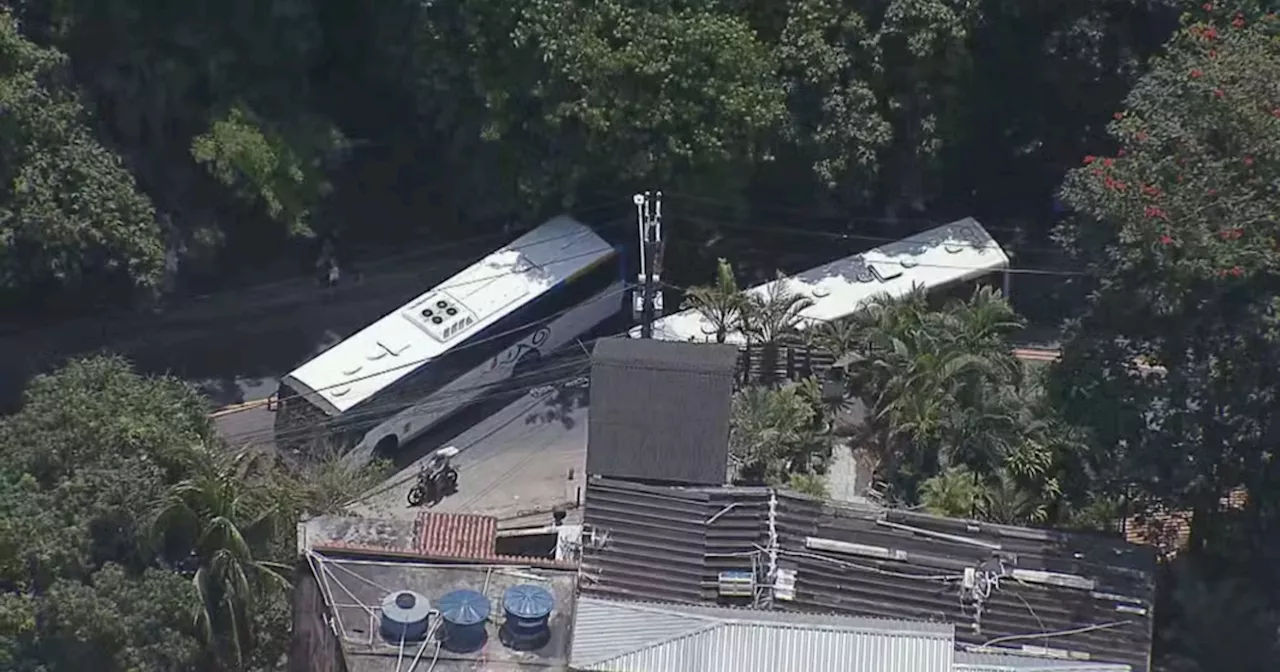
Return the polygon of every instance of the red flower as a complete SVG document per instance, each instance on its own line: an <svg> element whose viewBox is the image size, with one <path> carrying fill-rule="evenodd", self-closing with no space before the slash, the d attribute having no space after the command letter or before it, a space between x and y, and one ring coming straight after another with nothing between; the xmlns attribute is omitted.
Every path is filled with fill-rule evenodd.
<svg viewBox="0 0 1280 672"><path fill-rule="evenodd" d="M1156 206L1147 206L1144 210L1146 217L1156 219L1164 219L1166 216L1164 211L1160 208Z"/></svg>
<svg viewBox="0 0 1280 672"><path fill-rule="evenodd" d="M1203 74L1202 70L1198 69L1192 69L1189 74L1191 78L1195 79L1196 78L1200 78Z"/></svg>
<svg viewBox="0 0 1280 672"><path fill-rule="evenodd" d="M1214 27L1209 27L1204 30L1202 34L1205 39L1211 41L1216 39L1218 35Z"/></svg>
<svg viewBox="0 0 1280 672"><path fill-rule="evenodd" d="M1209 188L1206 192L1208 196L1212 197L1217 195L1217 190L1213 188Z"/></svg>
<svg viewBox="0 0 1280 672"><path fill-rule="evenodd" d="M1216 58L1217 54L1216 50L1211 50L1208 52L1208 56L1212 59Z"/></svg>
<svg viewBox="0 0 1280 672"><path fill-rule="evenodd" d="M1243 269L1239 266L1233 266L1230 270L1230 274L1236 277L1240 277L1243 273Z"/></svg>
<svg viewBox="0 0 1280 672"><path fill-rule="evenodd" d="M1114 164L1114 160L1111 158L1105 158L1103 161L1104 166L1108 167L1112 167Z"/></svg>
<svg viewBox="0 0 1280 672"><path fill-rule="evenodd" d="M1211 12L1213 9L1213 5L1210 3L1206 3L1202 5L1202 9L1207 12Z"/></svg>
<svg viewBox="0 0 1280 672"><path fill-rule="evenodd" d="M1159 196L1160 192L1159 188L1153 185L1147 185L1142 188L1143 193L1148 196L1154 197Z"/></svg>
<svg viewBox="0 0 1280 672"><path fill-rule="evenodd" d="M1122 157L1126 155L1126 151L1122 148L1118 150L1117 155L1118 157Z"/></svg>
<svg viewBox="0 0 1280 672"><path fill-rule="evenodd" d="M1232 20L1231 25L1235 28L1239 29L1244 27L1245 21L1242 16L1238 15Z"/></svg>
<svg viewBox="0 0 1280 672"><path fill-rule="evenodd" d="M1254 162L1254 161L1253 157L1249 156L1245 156L1243 160L1243 161L1246 166L1252 166Z"/></svg>
<svg viewBox="0 0 1280 672"><path fill-rule="evenodd" d="M1226 229L1223 230L1218 233L1219 237L1224 240L1235 240L1241 238L1244 232L1243 228L1237 227L1236 228Z"/></svg>
<svg viewBox="0 0 1280 672"><path fill-rule="evenodd" d="M1139 142L1144 142L1149 138L1148 133L1144 130L1137 132L1136 137Z"/></svg>
<svg viewBox="0 0 1280 672"><path fill-rule="evenodd" d="M1094 163L1097 157L1090 155L1086 155L1083 159L1083 165L1089 165ZM1280 116L1280 109L1277 109L1277 116Z"/></svg>
<svg viewBox="0 0 1280 672"><path fill-rule="evenodd" d="M1271 113L1275 117L1280 118L1280 108L1275 108L1277 109L1273 109Z"/></svg>
<svg viewBox="0 0 1280 672"><path fill-rule="evenodd" d="M1174 241L1172 237L1168 234L1164 234L1159 239L1160 243L1164 245L1171 245Z"/></svg>
<svg viewBox="0 0 1280 672"><path fill-rule="evenodd" d="M1125 113L1121 112L1115 112L1112 117L1116 120L1122 120Z"/></svg>
<svg viewBox="0 0 1280 672"><path fill-rule="evenodd" d="M1214 90L1214 94L1215 98L1219 98L1219 99L1223 98L1225 94L1224 93L1223 89L1219 88Z"/></svg>

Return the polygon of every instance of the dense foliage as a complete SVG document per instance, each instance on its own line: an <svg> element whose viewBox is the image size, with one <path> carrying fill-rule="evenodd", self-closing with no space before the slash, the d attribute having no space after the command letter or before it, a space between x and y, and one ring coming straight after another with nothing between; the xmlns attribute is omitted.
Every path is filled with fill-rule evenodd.
<svg viewBox="0 0 1280 672"><path fill-rule="evenodd" d="M0 287L46 311L50 294L106 295L115 302L216 279L291 253L293 237L340 236L351 244L451 235L459 218L470 233L536 218L548 209L612 199L622 208L635 187L660 187L732 206L778 198L823 213L971 212L1029 220L1033 236L1045 237L1051 194L1065 166L1100 143L1101 126L1170 25L1176 0L1142 0L1020 3L1003 0L794 0L777 4L721 0L620 2L452 0L379 2L282 0L159 8L126 0L103 3L18 0L0 18L5 133L0 153ZM737 215L768 222L768 213L733 210Z"/></svg>
<svg viewBox="0 0 1280 672"><path fill-rule="evenodd" d="M72 672L91 668L107 672L278 669L288 645L287 575L294 554L293 523L303 512L328 512L376 482L364 472L335 479L333 465L319 465L304 475L245 454L231 453L213 436L202 397L180 381L139 377L120 359L81 360L31 383L23 410L0 423L0 668L17 672ZM313 491L316 481L325 483L324 493Z"/></svg>
<svg viewBox="0 0 1280 672"><path fill-rule="evenodd" d="M290 256L310 237L340 241L338 255L364 244L447 243L534 220L553 210L613 202L624 215L633 190L659 187L671 194L668 267L718 241L715 253L781 266L779 241L826 260L837 251L815 232L879 240L951 215L975 215L1015 254L1015 284L1049 280L1057 303L1024 293L1047 322L1065 322L1061 361L1046 375L1017 366L1010 349L1023 321L994 291L939 304L922 296L876 303L854 320L807 330L811 342L838 355L846 397L834 400L823 383L763 378L734 399L733 453L738 478L822 493L837 451L853 446L872 458L890 500L957 516L1113 531L1122 519L1188 511L1192 536L1161 578L1157 661L1176 672L1273 671L1280 656L1280 463L1275 458L1280 372L1280 21L1255 0L1208 3L1185 0L681 0L386 0L236 0L213 4L18 0L0 4L0 299L8 322L103 306L134 309L197 286L224 283ZM212 436L200 399L176 380L140 378L118 359L80 360L32 384L21 412L0 422L0 668L26 672L72 670L231 670L276 668L288 630L282 576L292 516L338 508L367 478L321 465L305 475L228 449ZM741 335L769 366L782 342L794 339L803 296L742 296L733 268L722 262L711 284L686 295L724 338ZM848 423L852 406L866 407L866 422Z"/></svg>

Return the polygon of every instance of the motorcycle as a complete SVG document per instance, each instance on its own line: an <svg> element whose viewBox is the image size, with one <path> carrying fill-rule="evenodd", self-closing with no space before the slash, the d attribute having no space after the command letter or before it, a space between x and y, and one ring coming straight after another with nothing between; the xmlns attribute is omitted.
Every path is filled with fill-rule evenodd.
<svg viewBox="0 0 1280 672"><path fill-rule="evenodd" d="M407 502L410 507L433 506L446 497L457 492L458 480L458 470L449 463L449 459L459 453L455 447L448 447L438 451L420 468L416 482L410 489L407 495Z"/></svg>

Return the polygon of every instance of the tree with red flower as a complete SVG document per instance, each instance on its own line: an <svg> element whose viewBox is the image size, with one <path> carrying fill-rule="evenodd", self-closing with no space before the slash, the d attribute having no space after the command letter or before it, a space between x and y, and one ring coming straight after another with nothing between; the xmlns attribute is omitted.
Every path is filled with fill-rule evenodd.
<svg viewBox="0 0 1280 672"><path fill-rule="evenodd" d="M1239 486L1280 508L1280 461L1270 457L1280 443L1280 287L1280 189L1280 90L1280 23L1206 8L1210 18L1183 28L1133 89L1109 130L1124 153L1121 160L1100 159L1067 175L1060 197L1074 212L1056 235L1080 272L1087 305L1066 336L1052 386L1062 412L1089 431L1104 476L1126 488L1138 482L1150 503L1193 512L1191 554L1208 548L1204 536L1223 496ZM1134 361L1164 366L1162 376L1142 372ZM1128 191L1113 188L1117 181L1142 186Z"/></svg>

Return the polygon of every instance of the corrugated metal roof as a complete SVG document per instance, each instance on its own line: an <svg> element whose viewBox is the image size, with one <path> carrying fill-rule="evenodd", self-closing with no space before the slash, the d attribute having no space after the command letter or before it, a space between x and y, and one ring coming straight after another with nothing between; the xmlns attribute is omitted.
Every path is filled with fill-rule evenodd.
<svg viewBox="0 0 1280 672"><path fill-rule="evenodd" d="M583 597L578 601L571 666L577 669L622 672L831 672L853 670L875 670L879 672L951 672L954 644L952 627L941 624L809 616L737 609L691 608L685 606L629 603Z"/></svg>
<svg viewBox="0 0 1280 672"><path fill-rule="evenodd" d="M610 477L718 486L726 482L731 399L738 352L735 346L616 338L598 340L592 355L591 382L592 403L588 430L587 473Z"/></svg>
<svg viewBox="0 0 1280 672"><path fill-rule="evenodd" d="M1150 669L1154 558L1150 550L1105 538L942 518L864 506L834 505L778 491L773 516L779 568L795 570L794 600L774 602L775 609L955 623L958 641L976 646L1001 638L1109 662L1128 664L1140 672ZM593 478L586 488L584 520L604 542L584 549L582 592L601 598L713 603L718 600L717 577L723 571L762 572L767 559L758 549L769 545L770 491L765 488L687 488L647 486ZM968 567L987 576L1014 569L1077 575L1094 581L1091 590L1022 580L1007 572L978 608L972 598L962 601L961 578ZM879 559L806 547L808 536L857 545L889 554ZM1080 631L1050 638L1030 636L1041 632Z"/></svg>
<svg viewBox="0 0 1280 672"><path fill-rule="evenodd" d="M1053 659L1000 653L959 651L955 654L954 667L955 672L1132 672L1131 666L1125 664Z"/></svg>

